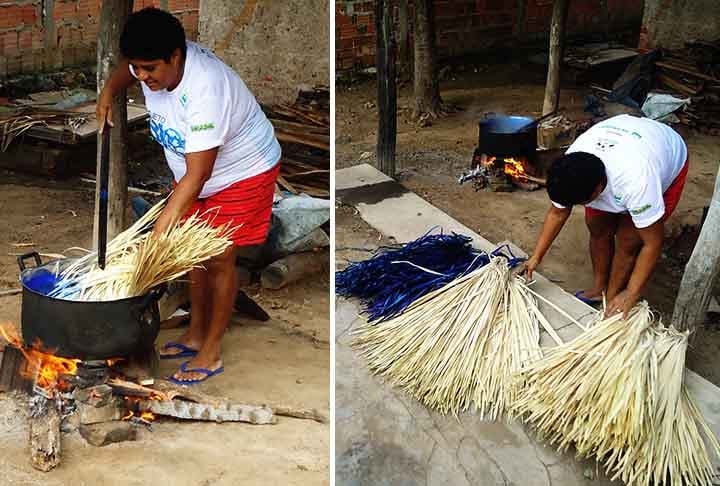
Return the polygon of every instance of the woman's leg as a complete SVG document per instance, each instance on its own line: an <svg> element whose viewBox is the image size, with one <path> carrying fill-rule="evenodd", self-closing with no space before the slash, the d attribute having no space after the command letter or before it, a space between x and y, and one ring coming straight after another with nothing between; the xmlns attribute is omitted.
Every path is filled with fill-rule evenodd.
<svg viewBox="0 0 720 486"><path fill-rule="evenodd" d="M192 270L189 274L190 284L190 299L191 303L190 326L182 336L175 341L195 350L200 349L204 343L211 314L211 292L209 286L208 272L204 269L200 268ZM160 349L160 356L170 356L180 353L181 349L170 347Z"/></svg>
<svg viewBox="0 0 720 486"><path fill-rule="evenodd" d="M638 254L642 246L642 241L629 215L622 215L617 234L617 248L612 261L612 268L608 288L607 296L608 302L620 292L625 289L635 266Z"/></svg>
<svg viewBox="0 0 720 486"><path fill-rule="evenodd" d="M610 275L611 264L615 250L614 240L618 224L618 215L610 213L603 212L597 212L592 213L586 212L586 222L590 235L590 251L593 270L593 288L583 291L583 297L590 298L600 298L607 287Z"/></svg>
<svg viewBox="0 0 720 486"><path fill-rule="evenodd" d="M187 369L200 368L214 370L222 366L221 355L221 339L228 326L233 311L234 303L238 288L235 263L236 255L236 248L232 246L222 254L207 263L208 302L210 310L209 319L205 332L204 339L197 355L188 362ZM174 376L179 380L197 380L206 377L204 373L178 371Z"/></svg>

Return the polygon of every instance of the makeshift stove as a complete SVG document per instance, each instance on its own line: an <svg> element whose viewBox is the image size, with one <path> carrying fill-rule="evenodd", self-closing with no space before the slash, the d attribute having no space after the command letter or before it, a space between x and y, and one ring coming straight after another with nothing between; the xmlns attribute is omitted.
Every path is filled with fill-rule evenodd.
<svg viewBox="0 0 720 486"><path fill-rule="evenodd" d="M277 422L277 414L327 423L327 417L317 411L293 407L237 404L225 398L207 395L165 380L137 378L150 373L136 373L144 361L148 370L152 368L153 350L152 356L86 361L61 357L39 350L44 348L38 343L29 347L24 345L18 334L0 325L0 333L8 343L2 352L0 367L0 391L19 391L29 395L29 439L32 466L39 470L49 471L60 463L62 434L78 431L91 445L102 446L110 443L137 439L142 430L152 431L152 422L158 414L182 419L221 422L245 422L255 424L273 424Z"/></svg>
<svg viewBox="0 0 720 486"><path fill-rule="evenodd" d="M536 165L531 162L533 158L526 156L507 157L490 155L476 151L473 157L472 169L461 176L457 181L462 184L471 180L476 190L489 189L495 192L508 192L518 188L530 191L535 190L545 185L545 180L536 176Z"/></svg>
<svg viewBox="0 0 720 486"><path fill-rule="evenodd" d="M461 184L471 181L476 190L488 188L495 192L512 191L515 187L527 190L534 190L546 184L541 177L537 154L537 132L532 118L512 116L494 117L480 121L478 145L474 152L470 170L464 173L457 181Z"/></svg>

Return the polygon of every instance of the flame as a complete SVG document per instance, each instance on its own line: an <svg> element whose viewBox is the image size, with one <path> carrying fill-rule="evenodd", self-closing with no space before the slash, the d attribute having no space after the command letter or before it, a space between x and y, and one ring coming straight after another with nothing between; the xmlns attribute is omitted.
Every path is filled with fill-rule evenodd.
<svg viewBox="0 0 720 486"><path fill-rule="evenodd" d="M139 418L148 422L151 422L155 420L155 415L154 413L145 411L147 412L144 412L140 413ZM130 420L132 417L137 416L135 412L131 410L128 410L127 415L123 416L122 419L124 421Z"/></svg>
<svg viewBox="0 0 720 486"><path fill-rule="evenodd" d="M124 358L111 358L106 360L106 363L108 367L112 367L119 362L123 361L126 359Z"/></svg>
<svg viewBox="0 0 720 486"><path fill-rule="evenodd" d="M26 358L28 365L20 373L25 378L34 381L36 385L51 393L55 390L63 391L69 389L69 384L61 379L61 375L77 375L77 365L81 360L65 358L42 352L37 349L43 346L38 342L31 348L25 348L22 340L19 335L16 327L11 325L0 325L0 333L7 342L17 348Z"/></svg>
<svg viewBox="0 0 720 486"><path fill-rule="evenodd" d="M505 174L509 175L514 178L524 178L525 175L527 175L523 163L522 159L518 160L514 158L504 158L505 165L504 170Z"/></svg>

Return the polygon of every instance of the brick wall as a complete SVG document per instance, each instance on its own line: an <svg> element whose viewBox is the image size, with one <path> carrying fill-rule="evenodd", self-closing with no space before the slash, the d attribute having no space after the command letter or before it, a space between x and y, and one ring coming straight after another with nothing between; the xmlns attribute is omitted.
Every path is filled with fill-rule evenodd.
<svg viewBox="0 0 720 486"><path fill-rule="evenodd" d="M494 46L524 45L546 39L548 34L553 0L434 0L436 31L440 57L460 56L477 53ZM374 65L375 46L374 27L374 2L365 0L335 1L336 35L336 70L344 70L361 68ZM570 34L597 34L606 36L631 30L639 33L643 9L643 0L572 0L570 4L570 9L567 28Z"/></svg>
<svg viewBox="0 0 720 486"><path fill-rule="evenodd" d="M71 66L94 64L96 60L96 44L100 18L101 0L0 0L0 79L13 75L56 70ZM189 38L196 39L198 29L198 8L199 0L135 0L134 5L135 10L150 6L166 8L181 19Z"/></svg>

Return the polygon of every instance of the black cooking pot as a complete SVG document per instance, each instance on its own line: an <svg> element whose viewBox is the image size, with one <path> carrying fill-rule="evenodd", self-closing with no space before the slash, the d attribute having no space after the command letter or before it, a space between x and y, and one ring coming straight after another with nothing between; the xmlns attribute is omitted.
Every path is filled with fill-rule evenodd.
<svg viewBox="0 0 720 486"><path fill-rule="evenodd" d="M499 116L490 113L485 119L479 122L479 133L478 152L500 157L506 157L535 154L537 146L537 131L536 126L538 121L530 117L518 116Z"/></svg>
<svg viewBox="0 0 720 486"><path fill-rule="evenodd" d="M17 258L21 271L20 280L23 288L21 317L23 339L26 345L35 345L58 356L88 360L126 357L151 349L159 331L160 320L158 301L165 291L166 285L158 286L147 295L111 301L74 301L50 297L46 294L54 287L55 275L74 262L72 258L57 260L43 264L36 251ZM36 267L26 268L25 261L31 258L35 260Z"/></svg>

